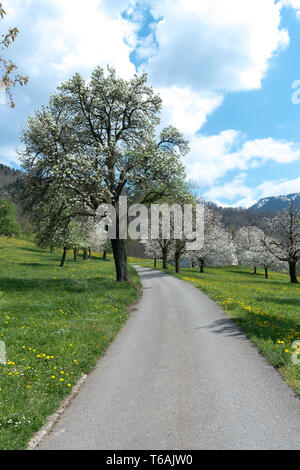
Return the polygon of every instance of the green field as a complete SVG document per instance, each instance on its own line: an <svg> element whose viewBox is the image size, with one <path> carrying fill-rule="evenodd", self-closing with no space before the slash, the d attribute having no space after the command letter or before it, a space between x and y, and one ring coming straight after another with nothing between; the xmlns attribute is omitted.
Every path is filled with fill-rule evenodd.
<svg viewBox="0 0 300 470"><path fill-rule="evenodd" d="M131 283L116 283L113 260L104 261L98 256L94 256L92 260L74 262L70 253L64 269L59 267L61 252L57 251L53 254L37 249L31 241L0 238L0 340L5 343L7 355L7 365L0 365L0 449L25 449L30 438L44 423L47 417L57 409L62 399L67 395L83 373L91 371L100 357L128 317L128 306L138 298L140 285L137 275L131 268Z"/></svg>
<svg viewBox="0 0 300 470"><path fill-rule="evenodd" d="M300 397L300 366L292 364L292 355L296 352L291 348L294 341L300 340L300 285L290 285L289 278L286 274L270 272L270 277L267 281L262 270L257 275L253 275L253 268L235 267L205 267L205 273L201 274L198 268L190 269L182 269L180 274L176 275L173 267L169 265L169 273L183 280L191 283L217 302L245 333L272 365L279 370L286 380L296 391ZM153 267L153 260L138 260L130 259L132 263L149 267ZM162 270L162 265L158 262L157 268Z"/></svg>

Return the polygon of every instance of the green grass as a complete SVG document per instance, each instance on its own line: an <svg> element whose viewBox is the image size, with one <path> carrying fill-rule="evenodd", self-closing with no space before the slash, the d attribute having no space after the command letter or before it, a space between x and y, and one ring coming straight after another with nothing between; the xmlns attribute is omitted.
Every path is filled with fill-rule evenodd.
<svg viewBox="0 0 300 470"><path fill-rule="evenodd" d="M219 304L243 331L273 366L277 368L286 380L300 396L300 367L292 364L292 356L295 352L292 348L293 341L300 340L300 285L290 285L289 278L286 274L270 272L270 278L266 280L262 271L255 275L253 273L253 268L235 267L206 267L203 274L199 273L199 269L182 269L180 274L176 275L173 267L169 265L169 273L194 285ZM138 264L148 267L153 267L153 260L139 260L129 259L134 264ZM162 270L162 264L158 263L157 268Z"/></svg>
<svg viewBox="0 0 300 470"><path fill-rule="evenodd" d="M90 372L128 317L128 306L138 298L140 284L136 272L131 268L131 283L115 283L114 262L110 259L104 262L97 255L91 260L74 263L70 254L64 268L59 268L60 250L53 254L37 249L30 241L0 238L0 340L5 343L7 354L7 365L0 365L0 449L24 449L30 438L44 423L47 417L57 409L61 401L71 390L82 374Z"/></svg>

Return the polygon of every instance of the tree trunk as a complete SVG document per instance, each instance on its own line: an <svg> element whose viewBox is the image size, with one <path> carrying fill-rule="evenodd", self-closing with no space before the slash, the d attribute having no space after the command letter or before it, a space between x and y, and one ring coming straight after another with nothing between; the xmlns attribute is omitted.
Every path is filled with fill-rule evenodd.
<svg viewBox="0 0 300 470"><path fill-rule="evenodd" d="M125 240L119 239L113 239L111 241L113 252L116 270L117 280L119 282L129 281L130 279L128 270L126 249Z"/></svg>
<svg viewBox="0 0 300 470"><path fill-rule="evenodd" d="M204 259L200 260L200 273L204 273L204 269L205 263L204 265L204 260L202 260Z"/></svg>
<svg viewBox="0 0 300 470"><path fill-rule="evenodd" d="M155 255L154 260L154 268L158 267L157 266L157 258Z"/></svg>
<svg viewBox="0 0 300 470"><path fill-rule="evenodd" d="M89 247L88 251L88 255L89 259L92 259L92 251L90 247Z"/></svg>
<svg viewBox="0 0 300 470"><path fill-rule="evenodd" d="M175 265L176 273L180 273L180 254L175 253Z"/></svg>
<svg viewBox="0 0 300 470"><path fill-rule="evenodd" d="M67 254L67 248L64 248L62 257L60 265L60 267L63 267L64 266Z"/></svg>
<svg viewBox="0 0 300 470"><path fill-rule="evenodd" d="M290 275L291 283L295 284L299 284L299 282L297 278L296 263L295 261L290 261L289 264L289 271Z"/></svg>
<svg viewBox="0 0 300 470"><path fill-rule="evenodd" d="M84 260L88 260L88 251L86 248L83 252L83 258Z"/></svg>
<svg viewBox="0 0 300 470"><path fill-rule="evenodd" d="M107 258L107 252L105 249L103 252L103 260L105 261Z"/></svg>
<svg viewBox="0 0 300 470"><path fill-rule="evenodd" d="M166 248L162 250L163 258L163 269L167 270L168 268L168 248L167 250Z"/></svg>
<svg viewBox="0 0 300 470"><path fill-rule="evenodd" d="M263 268L265 269L265 279L268 279L268 267Z"/></svg>
<svg viewBox="0 0 300 470"><path fill-rule="evenodd" d="M78 250L76 249L73 250L74 254L74 262L77 262L78 258Z"/></svg>
<svg viewBox="0 0 300 470"><path fill-rule="evenodd" d="M257 272L257 268L258 267L254 266L254 273L256 276Z"/></svg>
<svg viewBox="0 0 300 470"><path fill-rule="evenodd" d="M54 247L50 247L50 253L53 254L54 252Z"/></svg>

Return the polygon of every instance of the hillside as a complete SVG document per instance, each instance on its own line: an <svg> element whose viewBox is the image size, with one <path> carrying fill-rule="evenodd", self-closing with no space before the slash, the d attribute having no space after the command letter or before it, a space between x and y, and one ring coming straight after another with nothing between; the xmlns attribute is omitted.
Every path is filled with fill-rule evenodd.
<svg viewBox="0 0 300 470"><path fill-rule="evenodd" d="M280 211L286 209L293 200L300 208L300 193L294 193L286 196L270 197L259 200L256 204L251 207L252 210L260 212L263 211Z"/></svg>
<svg viewBox="0 0 300 470"><path fill-rule="evenodd" d="M15 184L18 178L20 177L21 173L20 171L13 169L3 164L0 164L0 190L6 189Z"/></svg>

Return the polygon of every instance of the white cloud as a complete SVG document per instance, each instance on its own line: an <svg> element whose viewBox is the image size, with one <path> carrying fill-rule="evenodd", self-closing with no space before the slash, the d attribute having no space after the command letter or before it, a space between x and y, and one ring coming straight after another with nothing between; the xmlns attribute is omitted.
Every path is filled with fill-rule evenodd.
<svg viewBox="0 0 300 470"><path fill-rule="evenodd" d="M273 196L277 196L295 193L300 191L300 177L292 180L280 180L266 181L255 187L249 187L245 184L246 176L245 174L239 174L233 181L225 183L224 185L211 187L204 195L207 199L213 201L219 205L237 207L249 207L255 204L260 199ZM230 204L221 202L224 200L234 201L238 198L237 202Z"/></svg>
<svg viewBox="0 0 300 470"><path fill-rule="evenodd" d="M148 66L151 78L158 87L167 86L192 87L196 92L204 89L209 90L239 91L260 88L261 82L267 71L270 58L277 51L289 44L289 37L287 31L280 28L280 5L271 0L200 0L167 0L163 1L151 0L152 11L156 18L163 17L156 27L156 36L159 46L154 57L150 58Z"/></svg>
<svg viewBox="0 0 300 470"><path fill-rule="evenodd" d="M276 196L288 194L296 193L300 191L300 177L292 180L284 180L266 181L259 185L257 188L260 193L262 198L272 196Z"/></svg>
<svg viewBox="0 0 300 470"><path fill-rule="evenodd" d="M186 133L191 142L192 152L189 158L188 168L193 177L207 177L210 182L232 168L245 169L244 161L237 162L239 155L232 155L219 166L221 160L214 156L210 159L207 155L214 151L207 147L210 141L216 142L214 136L209 140L195 135L207 120L209 115L221 105L226 93L256 89L261 87L262 80L266 75L271 57L276 53L289 44L288 32L280 27L281 15L281 5L272 0L205 0L148 0L153 15L157 21L148 37L137 45L140 57L148 58L148 62L139 67L148 71L151 82L162 95L164 107L162 119L164 123L172 123ZM226 132L221 134L220 141L227 145L232 134ZM260 143L262 148L264 143L269 147L271 143L267 141ZM207 156L205 164L202 159ZM266 153L271 153L269 148Z"/></svg>
<svg viewBox="0 0 300 470"><path fill-rule="evenodd" d="M272 139L273 138L267 138L263 139L257 139L252 141L248 141L244 144L242 149L240 153L241 157L248 161L252 159L258 157L261 161L272 160L278 163L291 163L299 159L300 159L300 145L285 141Z"/></svg>
<svg viewBox="0 0 300 470"><path fill-rule="evenodd" d="M46 31L43 37L47 42L49 37L53 37L52 47L56 49L58 57L53 63L54 67L65 74L74 70L80 70L101 65L111 64L117 68L119 73L128 78L135 72L134 66L130 61L130 52L135 48L136 40L137 25L124 19L118 14L113 16L104 9L101 0L90 0L83 7L81 0L52 0L60 14L51 23L47 19L40 24L40 31Z"/></svg>
<svg viewBox="0 0 300 470"><path fill-rule="evenodd" d="M0 162L9 166L11 165L14 166L18 166L20 163L18 157L17 151L18 151L15 147L11 146L0 146Z"/></svg>
<svg viewBox="0 0 300 470"><path fill-rule="evenodd" d="M213 92L196 92L187 87L185 88L174 87L168 87L156 89L163 99L163 104L162 121L166 124L170 122L177 127L183 132L190 136L194 134L197 130L201 128L206 121L208 115L220 106L223 100L223 96L219 93Z"/></svg>
<svg viewBox="0 0 300 470"><path fill-rule="evenodd" d="M226 130L217 135L208 136L202 135L194 136L191 140L191 152L186 158L185 162L189 177L203 186L214 184L218 178L223 177L229 170L237 170L244 171L248 169L260 166L268 161L272 161L281 164L294 162L300 159L300 144L271 138L250 140L246 140L242 133L236 130Z"/></svg>
<svg viewBox="0 0 300 470"><path fill-rule="evenodd" d="M4 3L8 8L11 15L9 19L19 25L22 35L22 55L20 55L18 63L27 69L27 73L31 76L41 76L47 72L59 74L58 80L76 71L84 72L98 65L106 66L107 64L114 65L122 76L129 79L135 71L135 67L130 60L130 54L136 46L137 38L138 23L123 19L120 12L131 4L130 0L116 4L114 8L107 8L107 1L101 0L89 0L83 5L80 0L52 0L46 4L40 0L26 0L26 2L18 0L6 0ZM16 44L16 52L19 48L19 39ZM24 48L24 41L27 47Z"/></svg>
<svg viewBox="0 0 300 470"><path fill-rule="evenodd" d="M146 68L150 75L151 84L161 93L164 103L162 120L164 124L172 123L185 132L191 143L191 153L185 160L189 176L205 186L213 184L231 170L243 172L268 160L278 163L290 163L300 158L300 145L270 138L247 141L241 132L232 129L210 136L196 134L207 120L208 116L221 105L226 93L256 89L261 87L262 80L266 75L271 57L290 43L288 32L280 27L280 14L283 4L300 11L300 0L283 0L277 3L273 0L146 0L142 2L135 0L87 0L84 5L78 0L2 0L9 11L9 23L18 25L21 31L20 38L11 48L22 73L29 73L31 80L26 90L34 105L54 90L56 85L76 71L85 73L95 66L110 64L115 65L119 74L127 79L136 71L129 54L137 47L139 56L149 60L140 68ZM241 192L236 194L247 204L256 194L244 185L241 175L225 187L225 193L232 197L239 186ZM143 23L146 4L150 6L158 23L151 26L151 35L141 40L136 34ZM7 148L1 150L4 159L14 160ZM129 13L125 20L120 14L125 10ZM222 198L220 191L213 198Z"/></svg>
<svg viewBox="0 0 300 470"><path fill-rule="evenodd" d="M235 177L233 181L227 182L223 185L211 187L204 195L205 198L216 203L217 204L222 206L243 207L249 207L256 203L259 198L259 191L255 188L251 188L245 185L246 175L245 173L241 173ZM231 201L231 204L228 203L224 204L223 200ZM232 202L239 198L238 202L234 203Z"/></svg>
<svg viewBox="0 0 300 470"><path fill-rule="evenodd" d="M187 172L189 177L200 185L207 186L214 183L218 178L223 176L231 169L242 168L242 161L236 157L233 151L233 146L237 143L240 138L240 132L233 130L226 130L217 135L207 136L203 135L197 136L193 136L190 142L191 151L185 159L185 164L187 168Z"/></svg>

